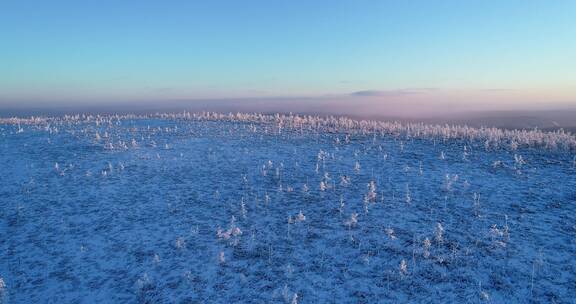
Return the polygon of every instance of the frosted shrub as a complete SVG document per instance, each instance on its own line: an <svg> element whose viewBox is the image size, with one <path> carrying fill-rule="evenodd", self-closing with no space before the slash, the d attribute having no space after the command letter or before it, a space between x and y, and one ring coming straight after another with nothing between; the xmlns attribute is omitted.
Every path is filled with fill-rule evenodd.
<svg viewBox="0 0 576 304"><path fill-rule="evenodd" d="M480 299L483 301L490 301L490 297L487 291L483 290L480 293Z"/></svg>
<svg viewBox="0 0 576 304"><path fill-rule="evenodd" d="M186 244L185 239L182 237L178 237L175 242L175 246L177 249L181 249L185 248Z"/></svg>
<svg viewBox="0 0 576 304"><path fill-rule="evenodd" d="M517 150L519 146L519 145L516 141L512 141L510 144L510 149L513 151Z"/></svg>
<svg viewBox="0 0 576 304"><path fill-rule="evenodd" d="M428 258L430 255L430 251L429 251L431 246L431 242L429 238L425 238L425 240L423 242L424 251L423 254L424 258Z"/></svg>
<svg viewBox="0 0 576 304"><path fill-rule="evenodd" d="M289 289L287 285L285 285L281 292L281 296L285 304L297 304L298 302L298 297L297 293L292 293ZM276 297L276 295L273 295L273 297ZM276 294L276 291L273 293Z"/></svg>
<svg viewBox="0 0 576 304"><path fill-rule="evenodd" d="M410 191L409 186L407 183L406 185L405 202L408 204L410 204L412 200Z"/></svg>
<svg viewBox="0 0 576 304"><path fill-rule="evenodd" d="M245 217L246 219L247 214L246 203L245 205L244 198L242 198L241 201L241 213L244 219Z"/></svg>
<svg viewBox="0 0 576 304"><path fill-rule="evenodd" d="M441 151L439 158L441 160L445 160L446 157L445 156L444 151Z"/></svg>
<svg viewBox="0 0 576 304"><path fill-rule="evenodd" d="M359 173L361 168L360 163L357 161L356 160L354 167L354 171L357 173Z"/></svg>
<svg viewBox="0 0 576 304"><path fill-rule="evenodd" d="M322 161L323 162L329 155L330 154L322 150L320 150L317 155L317 159L318 161Z"/></svg>
<svg viewBox="0 0 576 304"><path fill-rule="evenodd" d="M340 185L343 186L347 186L349 185L351 181L350 182L350 177L349 177L345 175L344 175L339 178L341 178Z"/></svg>
<svg viewBox="0 0 576 304"><path fill-rule="evenodd" d="M492 168L497 168L502 167L502 161L498 160L494 161L492 164Z"/></svg>
<svg viewBox="0 0 576 304"><path fill-rule="evenodd" d="M339 210L339 212L342 213L344 208L345 208L345 204L342 194L340 197Z"/></svg>
<svg viewBox="0 0 576 304"><path fill-rule="evenodd" d="M385 231L386 235L392 240L395 240L397 237L396 238L394 229L390 228L386 228Z"/></svg>
<svg viewBox="0 0 576 304"><path fill-rule="evenodd" d="M436 242L440 243L440 244L444 242L444 231L445 231L441 223L437 223L435 230L435 236Z"/></svg>
<svg viewBox="0 0 576 304"><path fill-rule="evenodd" d="M229 229L224 231L220 228L217 229L217 235L219 239L229 240L229 239L233 237L235 238L234 243L236 245L238 241L237 237L241 236L242 232L240 228L236 226L235 222L235 218L233 215L230 223L229 228Z"/></svg>
<svg viewBox="0 0 576 304"><path fill-rule="evenodd" d="M480 201L480 194L474 192L473 197L473 205L476 218L477 217L479 217Z"/></svg>
<svg viewBox="0 0 576 304"><path fill-rule="evenodd" d="M139 297L146 297L147 293L154 289L155 287L154 283L149 277L147 273L144 273L135 283L135 287Z"/></svg>
<svg viewBox="0 0 576 304"><path fill-rule="evenodd" d="M292 278L293 272L294 274L294 268L291 264L287 264L289 265L286 265L285 270L285 274L287 278Z"/></svg>
<svg viewBox="0 0 576 304"><path fill-rule="evenodd" d="M160 256L156 253L155 255L154 253L153 262L155 264L159 264L161 261Z"/></svg>
<svg viewBox="0 0 576 304"><path fill-rule="evenodd" d="M518 169L522 167L522 166L526 164L526 163L522 156L517 154L514 154L515 165Z"/></svg>
<svg viewBox="0 0 576 304"><path fill-rule="evenodd" d="M263 176L267 176L267 172L266 167L265 165L262 165L261 174Z"/></svg>
<svg viewBox="0 0 576 304"><path fill-rule="evenodd" d="M296 223L297 222L301 222L306 220L306 216L304 215L302 211L301 210L295 218Z"/></svg>
<svg viewBox="0 0 576 304"><path fill-rule="evenodd" d="M345 224L348 228L352 228L356 226L358 222L358 214L356 213L352 213L350 219L345 222Z"/></svg>
<svg viewBox="0 0 576 304"><path fill-rule="evenodd" d="M270 202L271 199L268 193L266 192L264 196L264 200L266 205Z"/></svg>
<svg viewBox="0 0 576 304"><path fill-rule="evenodd" d="M493 224L489 230L489 234L494 244L501 247L506 247L507 243L506 244L508 233L507 225L504 229L497 228L499 227L495 224Z"/></svg>
<svg viewBox="0 0 576 304"><path fill-rule="evenodd" d="M406 276L408 273L407 263L405 259L403 259L400 264L399 269L399 273L400 271L401 276Z"/></svg>
<svg viewBox="0 0 576 304"><path fill-rule="evenodd" d="M368 187L368 191L364 198L364 201L367 202L375 202L377 197L376 189L376 185L374 181L370 181L367 186Z"/></svg>
<svg viewBox="0 0 576 304"><path fill-rule="evenodd" d="M452 175L450 174L446 174L445 177L445 190L448 191L452 191L452 185L456 182L458 181L459 177L457 174Z"/></svg>
<svg viewBox="0 0 576 304"><path fill-rule="evenodd" d="M239 227L234 227L224 231L219 228L217 231L217 236L222 239L227 240L234 236L238 236L242 234L242 232Z"/></svg>

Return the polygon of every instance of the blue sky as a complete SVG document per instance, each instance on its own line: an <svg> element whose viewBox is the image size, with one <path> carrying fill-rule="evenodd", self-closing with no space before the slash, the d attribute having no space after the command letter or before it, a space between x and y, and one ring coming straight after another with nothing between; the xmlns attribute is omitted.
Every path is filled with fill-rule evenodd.
<svg viewBox="0 0 576 304"><path fill-rule="evenodd" d="M483 1L364 1L360 0L250 1L49 1L3 0L0 4L0 105L21 102L53 103L58 102L88 103L101 101L273 97L323 98L348 96L352 99L361 97L384 98L391 95L397 96L427 95L429 99L482 100L484 92L491 92L492 99L521 100L528 102L547 102L576 103L576 30L576 1L487 0Z"/></svg>

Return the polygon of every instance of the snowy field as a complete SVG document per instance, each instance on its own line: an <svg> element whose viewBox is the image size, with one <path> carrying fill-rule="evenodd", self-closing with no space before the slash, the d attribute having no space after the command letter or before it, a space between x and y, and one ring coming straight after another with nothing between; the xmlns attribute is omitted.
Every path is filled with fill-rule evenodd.
<svg viewBox="0 0 576 304"><path fill-rule="evenodd" d="M184 113L172 115L128 116L71 116L58 118L0 119L0 303L437 303L574 303L576 294L576 139L569 133L520 132L491 129L353 121L346 119L286 116L194 114Z"/></svg>

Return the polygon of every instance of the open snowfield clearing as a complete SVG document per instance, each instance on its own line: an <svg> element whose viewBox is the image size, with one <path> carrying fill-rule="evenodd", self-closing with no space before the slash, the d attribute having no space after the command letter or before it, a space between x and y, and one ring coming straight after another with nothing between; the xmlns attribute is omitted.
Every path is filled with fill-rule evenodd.
<svg viewBox="0 0 576 304"><path fill-rule="evenodd" d="M0 303L401 303L572 303L576 297L576 140L568 133L519 132L444 126L410 125L290 116L179 114L142 116L89 116L0 120Z"/></svg>

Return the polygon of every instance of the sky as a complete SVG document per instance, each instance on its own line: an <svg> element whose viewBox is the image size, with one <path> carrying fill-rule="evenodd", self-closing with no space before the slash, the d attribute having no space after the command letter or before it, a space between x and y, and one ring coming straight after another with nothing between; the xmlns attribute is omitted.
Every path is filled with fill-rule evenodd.
<svg viewBox="0 0 576 304"><path fill-rule="evenodd" d="M0 107L19 105L46 106L61 104L80 105L126 103L157 104L201 100L205 102L229 101L260 106L300 104L311 108L341 106L345 111L359 107L408 112L496 108L536 108L546 106L576 106L576 0L541 1L527 0L472 0L468 1L390 0L283 0L137 1L54 1L2 0L0 4Z"/></svg>

